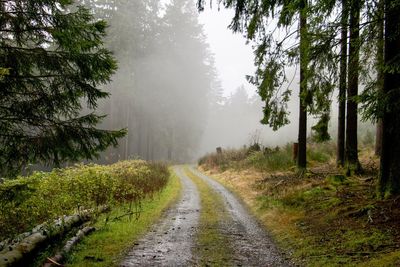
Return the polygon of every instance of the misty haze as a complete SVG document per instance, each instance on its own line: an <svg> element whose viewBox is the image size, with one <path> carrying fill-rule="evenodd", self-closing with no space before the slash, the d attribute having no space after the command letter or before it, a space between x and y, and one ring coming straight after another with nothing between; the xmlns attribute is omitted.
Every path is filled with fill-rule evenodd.
<svg viewBox="0 0 400 267"><path fill-rule="evenodd" d="M295 266L400 266L400 86L400 2L392 0L293 1L218 0L6 0L0 3L0 266Z"/></svg>

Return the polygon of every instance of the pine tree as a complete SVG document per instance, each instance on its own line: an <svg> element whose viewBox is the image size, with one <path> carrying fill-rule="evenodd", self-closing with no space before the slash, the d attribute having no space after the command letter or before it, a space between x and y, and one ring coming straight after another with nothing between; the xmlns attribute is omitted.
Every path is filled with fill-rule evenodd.
<svg viewBox="0 0 400 267"><path fill-rule="evenodd" d="M307 0L297 1L256 1L236 0L234 1L223 1L224 7L235 9L235 15L230 26L234 32L245 32L247 39L256 43L255 56L255 64L257 69L254 75L248 78L249 82L257 86L259 94L265 104L263 111L264 117L260 122L270 126L275 130L289 123L288 116L287 104L291 97L292 89L285 85L289 80L284 69L294 65L300 65L299 114L299 130L298 135L299 149L297 163L298 168L302 171L306 167L307 131L307 116L310 103L309 78L309 60L310 44L308 34L308 24L307 19L311 9ZM278 28L284 36L277 40L275 32L270 30L268 24L275 19ZM198 8L202 9L206 1L198 0Z"/></svg>
<svg viewBox="0 0 400 267"><path fill-rule="evenodd" d="M379 102L383 111L382 122L382 130L383 134L382 142L381 161L378 190L381 196L389 196L393 194L400 194L400 140L400 118L399 114L400 110L400 38L399 30L400 26L400 5L397 1L389 0L385 0L385 37L384 74L384 85L383 90L384 98Z"/></svg>
<svg viewBox="0 0 400 267"><path fill-rule="evenodd" d="M338 100L339 104L338 111L338 129L337 152L337 164L343 167L345 163L345 145L346 105L346 99L347 77L347 69L348 33L348 0L342 0L341 26L341 41L340 62L339 89Z"/></svg>
<svg viewBox="0 0 400 267"><path fill-rule="evenodd" d="M0 6L0 47L0 65L9 71L0 81L0 169L4 176L13 170L17 170L29 163L51 163L58 165L65 161L74 161L96 157L98 153L111 145L117 145L117 139L125 134L124 130L108 131L99 129L95 126L104 118L93 112L99 99L105 98L109 95L97 87L106 84L116 69L116 63L109 51L103 48L103 39L105 35L106 23L100 20L95 21L89 11L82 7L72 7L73 0L20 0L18 1L1 1ZM87 114L80 114L83 106L88 108Z"/></svg>
<svg viewBox="0 0 400 267"><path fill-rule="evenodd" d="M350 0L350 6L349 13L350 11L349 26L350 35L349 44L349 54L347 98L347 109L346 132L346 146L345 153L346 163L348 166L348 171L350 172L354 171L359 173L361 166L358 157L358 139L357 135L358 115L358 102L357 102L359 82L359 75L360 69L359 65L360 49L360 22L361 2L358 0Z"/></svg>
<svg viewBox="0 0 400 267"><path fill-rule="evenodd" d="M383 69L384 61L384 0L379 0L377 10L378 15L377 21L377 25L376 29L378 37L376 43L377 41L376 61L377 77L376 88L380 93L383 89L384 83L384 73ZM377 120L376 132L375 151L375 155L380 156L382 148L382 123L381 118Z"/></svg>
<svg viewBox="0 0 400 267"><path fill-rule="evenodd" d="M300 100L299 119L298 144L298 153L297 164L298 168L303 169L307 168L307 153L306 155L307 147L307 106L306 97L308 93L308 83L307 79L308 73L308 66L309 62L308 57L309 50L308 33L307 19L308 7L308 0L302 0L300 6L299 17L300 15L300 89L299 96Z"/></svg>

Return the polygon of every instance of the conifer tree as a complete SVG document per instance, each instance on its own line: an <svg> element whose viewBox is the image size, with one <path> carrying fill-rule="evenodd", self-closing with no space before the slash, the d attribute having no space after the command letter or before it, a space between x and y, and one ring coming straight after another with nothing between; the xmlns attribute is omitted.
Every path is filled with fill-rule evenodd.
<svg viewBox="0 0 400 267"><path fill-rule="evenodd" d="M340 40L341 44L340 59L339 90L338 99L339 104L338 111L338 129L337 152L337 164L343 167L345 163L345 145L346 105L346 99L347 77L347 61L348 41L347 37L348 33L348 0L341 0L342 7L341 8L341 35Z"/></svg>
<svg viewBox="0 0 400 267"><path fill-rule="evenodd" d="M349 172L356 171L354 172L359 172L361 168L358 157L358 139L357 135L358 115L358 101L359 73L360 69L359 65L360 49L360 15L362 4L359 0L349 0L349 10L350 14L349 19L349 30L350 34L349 41L349 54L347 98L347 108L346 131L346 142L345 157Z"/></svg>
<svg viewBox="0 0 400 267"><path fill-rule="evenodd" d="M309 60L310 44L308 34L308 17L310 10L308 0L294 1L266 1L262 2L250 0L236 0L234 1L221 1L226 8L232 8L236 11L230 27L235 32L245 32L247 39L256 42L255 57L255 64L257 69L254 75L248 78L249 82L257 86L259 94L265 104L264 110L264 117L260 123L269 125L275 130L289 123L288 116L287 103L290 99L292 89L285 85L289 81L284 68L295 65L300 65L299 116L299 128L298 137L299 147L297 165L300 170L306 168L307 115L310 103L309 76ZM282 31L284 37L277 39L274 31L270 31L268 24L274 20L277 24L277 29ZM198 0L198 6L201 11L204 6L206 0Z"/></svg>
<svg viewBox="0 0 400 267"><path fill-rule="evenodd" d="M97 87L107 83L116 69L116 62L109 51L102 47L105 34L106 22L99 20L95 21L89 11L82 7L72 7L73 0L19 0L17 1L1 1L0 6L0 66L8 70L0 81L0 171L5 175L13 170L17 171L27 163L52 163L57 165L65 161L76 161L82 159L90 159L109 146L117 144L117 139L125 134L125 130L107 131L95 127L104 118L94 113L98 99L105 98L109 95ZM80 112L85 105L88 109L87 115Z"/></svg>
<svg viewBox="0 0 400 267"><path fill-rule="evenodd" d="M389 196L395 194L400 195L400 166L399 162L400 158L400 118L399 114L400 110L400 38L399 30L400 26L400 5L397 1L389 0L385 0L385 34L384 76L383 97L379 100L379 105L382 112L382 141L381 162L378 189L381 196Z"/></svg>

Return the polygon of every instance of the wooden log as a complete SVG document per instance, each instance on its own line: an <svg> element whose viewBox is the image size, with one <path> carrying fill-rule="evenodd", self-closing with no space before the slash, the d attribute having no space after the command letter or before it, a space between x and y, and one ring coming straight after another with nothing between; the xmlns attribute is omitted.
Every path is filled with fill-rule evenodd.
<svg viewBox="0 0 400 267"><path fill-rule="evenodd" d="M57 253L52 257L47 259L47 262L42 266L44 267L59 266L63 266L59 263L63 261L65 257L71 250L82 238L95 230L95 227L91 227L87 226L89 227L84 227L83 229L79 230L75 236L66 242L65 246L62 249L62 250Z"/></svg>
<svg viewBox="0 0 400 267"><path fill-rule="evenodd" d="M0 267L4 267L15 266L27 256L29 255L47 241L57 236L62 235L71 229L88 221L92 218L95 211L93 210L85 210L78 214L63 217L56 220L50 224L42 224L34 228L31 232L22 234L14 240L10 241L5 246L3 243L3 248L0 252ZM102 206L97 211L102 213L110 209L107 206Z"/></svg>

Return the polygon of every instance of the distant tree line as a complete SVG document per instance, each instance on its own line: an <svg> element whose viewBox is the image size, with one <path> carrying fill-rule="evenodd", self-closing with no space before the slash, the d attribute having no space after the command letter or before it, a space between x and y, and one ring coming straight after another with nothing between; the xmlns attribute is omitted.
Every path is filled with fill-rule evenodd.
<svg viewBox="0 0 400 267"><path fill-rule="evenodd" d="M400 96L400 31L400 2L393 0L372 0L368 1L350 0L332 1L326 0L320 1L294 0L284 1L225 0L217 2L225 7L233 9L235 13L230 27L233 31L245 33L246 38L255 43L255 63L257 69L254 75L248 78L249 82L257 86L259 95L265 103L263 122L277 129L288 123L287 103L292 97L291 86L285 86L290 80L285 70L290 66L298 66L300 74L299 89L299 127L298 136L299 150L297 164L300 170L305 170L307 161L306 157L307 115L319 116L320 120L313 128L322 141L330 138L327 133L332 95L335 89L339 89L338 98L339 105L337 155L337 164L346 167L347 173L359 173L362 169L358 157L358 146L357 133L359 114L365 119L371 119L378 122L377 139L377 153L381 155L381 161L378 190L381 197L400 193L400 125L398 116ZM208 0L198 0L198 7L201 11ZM361 84L365 89L360 92Z"/></svg>
<svg viewBox="0 0 400 267"><path fill-rule="evenodd" d="M173 0L164 7L160 1L154 0L133 1L129 0L87 0L80 3L90 7L96 17L106 20L109 25L106 45L114 54L119 64L119 68L110 87L111 97L97 109L109 115L102 125L105 129L127 128L128 132L127 136L119 142L119 146L102 154L102 161L108 162L126 158L138 157L149 160L164 160L183 162L192 159L196 152L205 126L210 99L217 93L219 85L215 73L213 58L205 41L203 30L198 21L198 13L193 0Z"/></svg>
<svg viewBox="0 0 400 267"><path fill-rule="evenodd" d="M202 29L197 20L197 12L194 2L187 0L174 0L165 6L157 0L132 1L124 0L19 0L0 2L0 173L4 176L12 176L19 173L29 164L59 166L72 162L97 159L108 163L123 159L137 157L153 160L185 161L192 156L199 143L207 114L208 101L217 85L213 59L206 44Z"/></svg>

